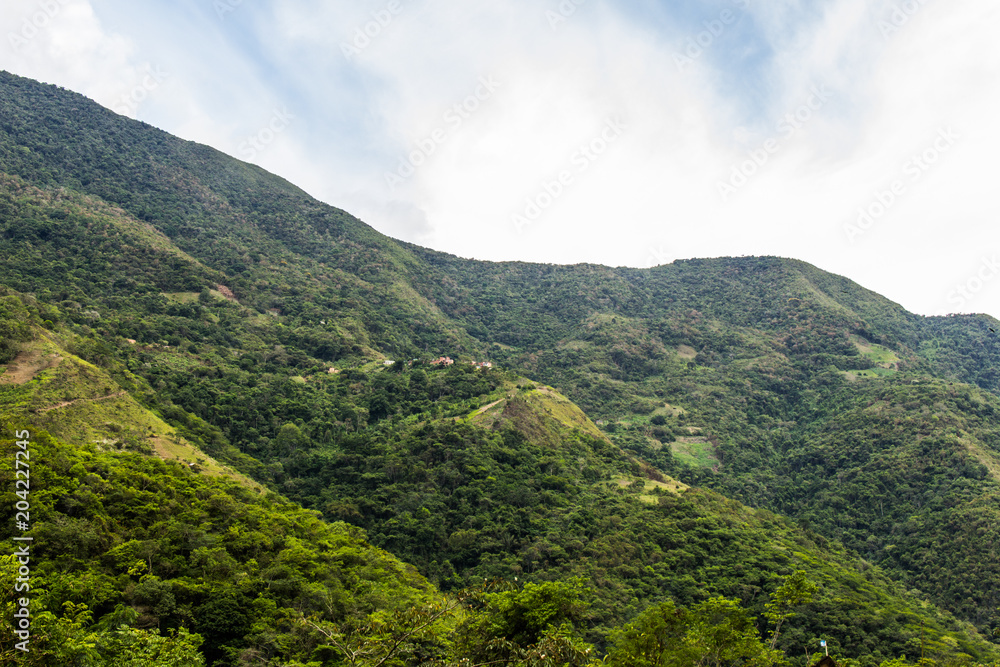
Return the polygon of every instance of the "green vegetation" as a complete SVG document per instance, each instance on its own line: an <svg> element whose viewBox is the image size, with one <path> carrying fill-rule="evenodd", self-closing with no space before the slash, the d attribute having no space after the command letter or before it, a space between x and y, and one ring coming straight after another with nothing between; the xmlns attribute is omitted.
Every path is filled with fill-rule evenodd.
<svg viewBox="0 0 1000 667"><path fill-rule="evenodd" d="M673 454L679 461L690 466L714 469L721 463L715 454L714 448L707 438L699 436L680 436L670 443L670 447Z"/></svg>
<svg viewBox="0 0 1000 667"><path fill-rule="evenodd" d="M366 543L363 531L340 523L331 524L270 494L262 495L230 480L199 475L180 465L126 452L100 452L94 447L71 447L39 431L31 437L31 556L31 611L35 621L32 651L17 664L72 664L67 655L84 664L112 664L136 642L151 650L160 644L150 636L175 637L158 650L187 655L185 647L201 647L202 655L213 664L251 664L251 655L294 655L288 643L304 643L296 652L310 653L319 643L319 636L309 640L294 620L303 613L317 614L331 621L344 622L433 600L434 590L408 566ZM13 462L6 456L1 471L4 504L15 504ZM5 556L3 590L12 592L17 563ZM4 423L4 451L14 451L10 425ZM2 626L4 648L14 646L9 623ZM12 523L5 522L0 537L11 545ZM9 619L13 612L13 599L5 597Z"/></svg>
<svg viewBox="0 0 1000 667"><path fill-rule="evenodd" d="M1000 607L1000 388L998 322L986 317L921 318L846 280L793 260L751 257L685 261L649 270L475 262L396 242L262 170L113 114L74 94L0 72L0 418L37 434L37 558L37 664L201 664L229 665L522 664L796 664L824 637L836 655L866 667L921 654L943 666L995 661ZM13 502L11 459L4 457L3 502Z"/></svg>

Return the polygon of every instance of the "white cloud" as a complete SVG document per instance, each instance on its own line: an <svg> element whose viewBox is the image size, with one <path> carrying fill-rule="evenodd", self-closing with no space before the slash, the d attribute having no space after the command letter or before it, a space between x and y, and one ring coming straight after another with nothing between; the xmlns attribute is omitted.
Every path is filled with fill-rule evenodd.
<svg viewBox="0 0 1000 667"><path fill-rule="evenodd" d="M129 38L105 33L88 0L7 0L0 9L0 33L5 37L0 52L4 68L21 75L70 88L110 106L129 90L129 85L135 77L135 65L131 59L134 48Z"/></svg>

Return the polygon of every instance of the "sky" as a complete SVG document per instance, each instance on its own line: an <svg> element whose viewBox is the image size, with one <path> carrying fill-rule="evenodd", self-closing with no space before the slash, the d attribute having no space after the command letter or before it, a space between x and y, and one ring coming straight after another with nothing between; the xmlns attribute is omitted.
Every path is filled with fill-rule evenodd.
<svg viewBox="0 0 1000 667"><path fill-rule="evenodd" d="M5 0L0 7L0 69L79 91L109 108L277 173L321 200L348 211L387 235L461 256L482 259L647 267L693 257L772 255L797 258L854 280L920 314L984 312L1000 318L1000 205L994 180L1000 169L1000 4L993 0L621 0L323 0Z"/></svg>

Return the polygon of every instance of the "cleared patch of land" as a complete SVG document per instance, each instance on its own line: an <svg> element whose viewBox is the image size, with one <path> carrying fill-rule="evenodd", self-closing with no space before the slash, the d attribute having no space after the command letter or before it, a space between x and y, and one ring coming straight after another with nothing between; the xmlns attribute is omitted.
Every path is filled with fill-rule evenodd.
<svg viewBox="0 0 1000 667"><path fill-rule="evenodd" d="M249 487L262 491L263 487L230 467L220 463L177 435L173 428L136 401L102 369L65 351L50 333L39 330L36 339L28 344L6 367L0 366L0 385L7 385L7 396L3 412L10 417L32 424L69 443L78 445L93 444L103 449L124 450L152 453L165 460L176 460L203 474L228 476ZM183 355L166 355L179 358Z"/></svg>
<svg viewBox="0 0 1000 667"><path fill-rule="evenodd" d="M39 346L31 345L16 356L6 367L4 371L0 376L0 383L17 384L23 384L31 380L40 372L58 365L63 358L56 353L45 353Z"/></svg>
<svg viewBox="0 0 1000 667"><path fill-rule="evenodd" d="M986 468L993 479L1000 482L1000 458L997 454L986 449L981 445L966 438L963 438L963 442L970 453Z"/></svg>
<svg viewBox="0 0 1000 667"><path fill-rule="evenodd" d="M716 469L721 463L716 455L714 447L704 436L682 436L670 443L672 454L686 464L705 468Z"/></svg>
<svg viewBox="0 0 1000 667"><path fill-rule="evenodd" d="M676 349L677 354L681 359L688 360L692 360L696 358L697 352L694 348L687 345L678 345Z"/></svg>
<svg viewBox="0 0 1000 667"><path fill-rule="evenodd" d="M885 377L893 375L898 371L891 369L875 368L873 369L842 371L842 373L849 381L856 380L860 378L872 378Z"/></svg>
<svg viewBox="0 0 1000 667"><path fill-rule="evenodd" d="M656 408L650 415L650 417L654 416L675 417L685 413L684 409L680 407L675 407L668 403L664 403L663 407Z"/></svg>
<svg viewBox="0 0 1000 667"><path fill-rule="evenodd" d="M666 492L674 494L679 494L689 488L689 486L670 477L665 477L665 481L659 481L646 479L621 477L613 480L613 483L622 488L626 488L638 481L643 481L643 487L638 497L640 501L651 504L657 504L660 492Z"/></svg>

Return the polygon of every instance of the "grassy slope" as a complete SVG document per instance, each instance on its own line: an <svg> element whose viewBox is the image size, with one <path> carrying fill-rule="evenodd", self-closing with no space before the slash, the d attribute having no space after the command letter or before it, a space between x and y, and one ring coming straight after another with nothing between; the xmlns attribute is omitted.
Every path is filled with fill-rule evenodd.
<svg viewBox="0 0 1000 667"><path fill-rule="evenodd" d="M90 445L106 451L127 450L153 454L163 459L176 461L212 476L226 476L260 492L264 491L262 486L228 465L222 464L193 445L155 414L139 403L104 370L66 351L55 334L39 328L34 330L35 340L24 345L19 355L7 365L0 365L0 387L4 393L0 415L11 423L30 423L65 442L79 446Z"/></svg>

